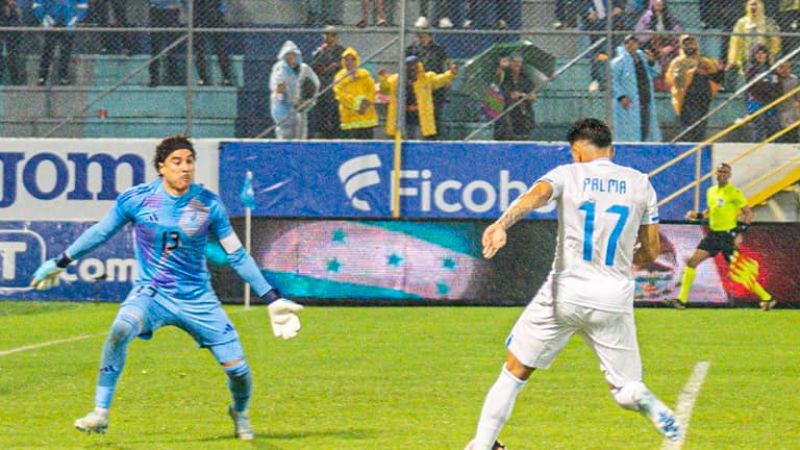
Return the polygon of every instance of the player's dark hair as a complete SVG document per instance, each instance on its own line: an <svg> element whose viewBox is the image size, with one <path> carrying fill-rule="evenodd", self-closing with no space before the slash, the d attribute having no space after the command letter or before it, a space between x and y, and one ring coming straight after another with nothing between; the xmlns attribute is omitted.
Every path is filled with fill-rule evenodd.
<svg viewBox="0 0 800 450"><path fill-rule="evenodd" d="M164 163L172 152L182 149L187 149L191 151L193 157L196 158L196 152L192 143L186 135L175 135L163 139L157 146L153 162L157 172L159 169L159 164Z"/></svg>
<svg viewBox="0 0 800 450"><path fill-rule="evenodd" d="M601 120L593 118L586 118L575 123L571 126L567 135L567 140L571 145L580 140L586 140L593 144L599 148L604 148L609 147L612 143L612 138L611 131L607 125Z"/></svg>
<svg viewBox="0 0 800 450"><path fill-rule="evenodd" d="M725 162L723 162L718 165L717 169L724 167L730 170L732 170L732 169L731 165Z"/></svg>

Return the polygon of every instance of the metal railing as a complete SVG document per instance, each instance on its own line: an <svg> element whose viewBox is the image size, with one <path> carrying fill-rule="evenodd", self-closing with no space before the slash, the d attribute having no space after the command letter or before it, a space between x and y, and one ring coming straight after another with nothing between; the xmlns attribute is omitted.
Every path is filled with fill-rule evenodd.
<svg viewBox="0 0 800 450"><path fill-rule="evenodd" d="M800 33L780 31L753 33L733 33L728 30L705 29L696 25L699 11L682 4L683 16L676 16L688 31L662 31L634 30L634 23L643 13L625 10L628 24L619 28L610 20L605 20L603 29L552 29L549 23L557 19L545 3L526 0L506 2L518 17L508 17L512 10L490 12L498 17L505 15L506 22L513 18L517 23L502 29L498 27L479 29L451 28L416 28L415 1L397 0L398 21L394 26L362 28L343 24L334 25L333 30L366 47L367 60L379 65L402 66L405 41L421 31L433 33L435 39L440 40L461 61L478 54L494 42L518 39L530 40L562 61L560 69L550 77L550 81L582 70L580 63L599 64L592 54L603 46L609 58L613 58L616 42L624 35L676 37L687 32L702 40L723 42L732 36L741 36L749 39L778 36L788 41L800 39ZM117 27L107 26L84 27L79 25L77 29L54 28L44 29L34 26L0 27L0 33L20 33L33 43L32 37L48 33L73 33L87 41L103 40L104 36L112 41L124 35L134 37L155 33L176 33L181 37L147 61L119 75L118 80L102 87L102 92L63 117L56 117L58 124L45 130L43 136L55 136L67 126L85 119L85 114L102 100L126 85L155 60L164 59L171 50L185 46L185 115L179 119L184 120L186 133L192 134L198 119L195 106L198 90L195 85L193 71L197 37L222 33L238 43L257 36L272 35L278 39L324 32L323 28L302 25L303 2L288 2L264 0L235 0L230 2L238 12L228 12L229 25L214 27L198 26L194 19L197 0L186 1L182 26L151 27L145 16L144 2L131 2L127 11L129 23L142 26ZM614 127L611 64L600 62L605 72L605 91L592 97L592 101L603 99L604 119ZM702 123L718 115L724 108L728 108L762 77L758 77L741 87L696 123ZM359 13L360 3L355 1L343 1L344 23L353 24ZM454 138L472 139L499 119L485 121L474 120L470 123L479 127ZM267 137L277 125L273 124L237 137ZM568 94L575 95L587 89L576 76ZM276 55L254 55L241 47L235 52L268 61ZM523 101L508 102L501 115L511 114ZM543 102L549 94L548 86L536 86L535 91ZM677 142L697 124L671 135L670 142ZM265 5L271 5L274 11L261 12L250 18L251 11ZM258 85L245 85L238 95L250 95ZM793 60L800 51L799 47L778 61ZM382 59L389 47L399 44L399 51ZM16 119L5 117L3 123L32 120L26 117ZM487 11L468 11L467 18ZM660 111L663 123L671 112ZM466 104L474 107L480 103L474 98ZM475 96L480 93L460 92L459 95ZM592 36L600 38L590 45L587 40ZM322 93L330 90L332 86L321 86ZM264 110L264 123L271 121ZM583 15L582 11L573 11L573 15ZM398 96L404 95L404 90L398 90ZM453 2L466 5L473 2ZM669 94L657 94L660 99ZM538 139L535 130L532 139ZM402 122L398 128L404 130ZM142 45L143 39L136 39Z"/></svg>

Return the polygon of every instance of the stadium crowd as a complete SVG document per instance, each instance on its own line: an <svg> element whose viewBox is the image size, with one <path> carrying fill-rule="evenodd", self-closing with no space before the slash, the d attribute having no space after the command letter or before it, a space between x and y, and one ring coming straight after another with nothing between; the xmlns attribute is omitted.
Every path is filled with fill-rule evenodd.
<svg viewBox="0 0 800 450"><path fill-rule="evenodd" d="M770 66L800 43L797 36L780 37L779 32L797 32L800 25L800 0L751 0L697 1L702 28L737 33L720 40L720 55L701 55L702 41L720 38L686 33L685 19L672 9L669 0L555 0L555 29L572 29L593 32L588 38L594 43L609 26L614 32L614 55L607 55L603 44L590 55L591 79L587 89L593 93L611 86L616 140L657 141L663 138L656 101L658 93L670 93L675 115L687 140L698 141L704 138L707 123L694 124L707 113L717 92L733 89L768 71L747 93L746 112L754 113L796 85L791 63L771 72ZM345 23L342 0L303 0L303 26L325 26L322 45L305 60L297 45L288 40L270 74L270 115L277 124L275 136L288 139L317 138L344 138L367 139L385 135L374 131L381 120L394 115L397 92L396 76L363 67L359 50L338 41L337 32L352 27L396 27L397 0L360 0L360 15L357 23ZM448 56L448 49L433 37L439 29L521 29L523 14L523 0L486 1L420 0L410 13L415 27L414 40L406 49L406 120L419 138L434 139L443 135L450 85L458 75L458 68ZM71 84L70 62L75 45L76 27L132 27L127 2L120 0L0 0L0 26L12 28L0 34L0 42L5 46L0 75L5 84L27 84L25 56L40 49L35 84ZM534 115L537 84L521 54L514 53L497 57L488 89L493 105L494 139L536 139ZM147 39L138 39L142 33L100 33L99 52L126 55L149 52L153 60L149 66L149 86L186 84L182 69L184 47L175 44L180 32L151 30ZM215 85L205 55L213 52L220 67L220 86L237 86L224 32L198 34L193 41L199 86ZM152 28L180 28L187 20L186 0L147 0L147 27ZM777 110L760 115L752 127L752 139L761 141L796 119L800 106L796 95ZM200 28L225 28L228 3L224 0L193 0L192 24ZM23 25L55 30L41 34L42 45L22 45L23 33L12 29ZM58 62L54 77L50 71L57 48ZM392 135L393 124L386 124L385 132ZM796 140L794 132L783 139Z"/></svg>

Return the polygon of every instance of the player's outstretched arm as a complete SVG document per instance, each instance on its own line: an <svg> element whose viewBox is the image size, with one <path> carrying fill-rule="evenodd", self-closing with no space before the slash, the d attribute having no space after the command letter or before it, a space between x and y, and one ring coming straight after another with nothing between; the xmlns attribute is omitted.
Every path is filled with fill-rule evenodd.
<svg viewBox="0 0 800 450"><path fill-rule="evenodd" d="M219 203L213 208L210 230L215 235L220 237L219 242L227 255L227 259L231 266L243 280L249 283L251 287L267 305L274 336L290 339L296 337L301 328L301 323L297 315L304 307L284 298L277 289L273 288L266 279L253 258L244 248L230 224L229 218L223 205Z"/></svg>
<svg viewBox="0 0 800 450"><path fill-rule="evenodd" d="M488 259L493 257L506 244L507 236L506 231L520 220L538 208L544 205L551 197L553 193L553 189L549 182L545 181L539 181L526 192L516 199L502 215L499 219L487 228L484 232L482 238L483 256Z"/></svg>
<svg viewBox="0 0 800 450"><path fill-rule="evenodd" d="M31 286L38 290L45 290L58 285L60 275L72 261L88 253L112 237L128 220L117 203L103 219L88 229L58 257L47 260L34 272Z"/></svg>

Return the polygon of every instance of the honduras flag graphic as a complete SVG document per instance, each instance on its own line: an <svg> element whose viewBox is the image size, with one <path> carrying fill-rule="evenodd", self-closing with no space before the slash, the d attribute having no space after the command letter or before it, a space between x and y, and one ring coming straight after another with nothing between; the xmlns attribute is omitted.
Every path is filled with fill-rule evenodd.
<svg viewBox="0 0 800 450"><path fill-rule="evenodd" d="M273 236L268 243L257 244L258 262L268 279L290 297L408 299L462 299L477 298L479 281L489 265L482 259L474 236L479 235L473 224L438 224L426 222L394 222L316 221L301 223Z"/></svg>

